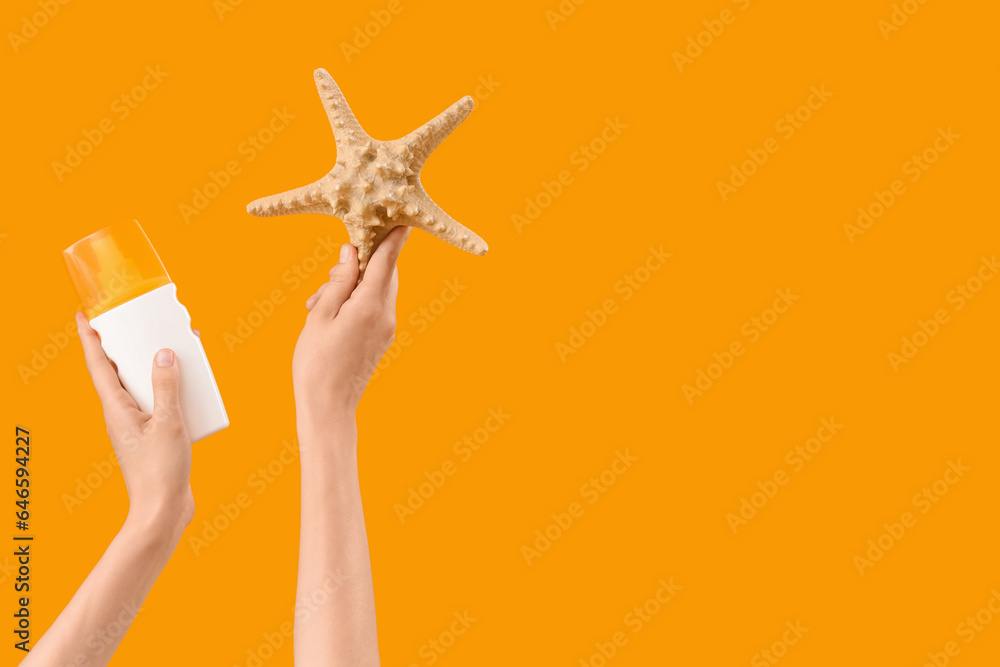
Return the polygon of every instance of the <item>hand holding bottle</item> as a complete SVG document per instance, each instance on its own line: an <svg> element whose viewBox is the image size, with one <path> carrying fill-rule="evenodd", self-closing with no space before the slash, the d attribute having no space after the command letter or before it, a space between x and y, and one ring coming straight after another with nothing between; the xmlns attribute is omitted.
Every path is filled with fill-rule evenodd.
<svg viewBox="0 0 1000 667"><path fill-rule="evenodd" d="M123 526L67 606L22 662L21 667L39 667L55 665L86 665L100 667L107 665L163 568L179 543L183 531L193 518L194 504L190 486L191 438L180 410L179 388L181 370L173 350L162 349L149 361L154 397L153 413L144 413L120 383L116 369L102 348L100 338L80 312L76 319L88 369L102 405L107 429L129 493L129 511ZM113 637L107 641L95 641L95 637Z"/></svg>
<svg viewBox="0 0 1000 667"><path fill-rule="evenodd" d="M77 313L77 323L88 369L102 404L107 429L124 477L130 500L129 517L179 540L180 534L193 518L194 503L190 485L191 453L192 443L183 418L179 402L180 370L175 354L169 349L160 350L150 362L154 400L154 408L152 414L141 412L135 401L120 384L115 368L103 351L98 334L91 328L82 313Z"/></svg>

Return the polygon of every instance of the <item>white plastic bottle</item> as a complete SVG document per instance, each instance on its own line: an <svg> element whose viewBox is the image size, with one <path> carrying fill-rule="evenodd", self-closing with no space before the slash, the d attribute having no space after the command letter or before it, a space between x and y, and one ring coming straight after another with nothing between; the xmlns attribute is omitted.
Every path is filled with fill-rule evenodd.
<svg viewBox="0 0 1000 667"><path fill-rule="evenodd" d="M153 399L151 375L155 353L164 347L174 351L181 375L180 398L182 411L192 440L198 441L227 427L229 422L216 382L199 337L191 329L191 320L187 310L177 299L175 284L171 282L155 250L136 220L105 228L81 240L64 251L63 255L91 326L99 333L104 351L116 365L121 382L143 412L153 412Z"/></svg>

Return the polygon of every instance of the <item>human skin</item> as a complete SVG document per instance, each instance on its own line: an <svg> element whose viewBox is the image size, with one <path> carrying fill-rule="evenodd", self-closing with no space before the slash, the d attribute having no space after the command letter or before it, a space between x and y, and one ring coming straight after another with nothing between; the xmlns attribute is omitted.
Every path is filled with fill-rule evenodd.
<svg viewBox="0 0 1000 667"><path fill-rule="evenodd" d="M372 573L358 477L355 411L373 370L393 340L398 276L395 265L410 228L391 231L373 255L363 282L357 286L359 267L355 248L344 245L339 264L330 271L330 279L305 303L309 313L293 354L293 381L302 470L301 534L294 645L295 663L300 667L370 666L379 664ZM120 383L115 369L100 346L100 338L80 313L77 322L88 369L103 407L106 424L129 494L129 512L120 531L66 608L20 664L24 667L83 664L89 667L107 665L194 516L194 501L190 486L191 444L180 410L178 388L181 371L171 350L158 351L152 370L154 405L152 414L142 413Z"/></svg>
<svg viewBox="0 0 1000 667"><path fill-rule="evenodd" d="M180 411L178 388L181 370L171 350L160 350L152 361L153 413L143 413L121 385L116 370L101 348L99 336L90 326L81 312L76 318L88 370L103 407L107 428L129 495L129 510L120 531L58 618L20 663L22 667L47 667L55 665L86 665L90 667L107 665L193 517L194 503L190 485L191 441Z"/></svg>
<svg viewBox="0 0 1000 667"><path fill-rule="evenodd" d="M342 247L340 261L330 272L330 279L305 303L309 313L293 354L293 379L301 468L301 528L294 636L294 655L296 667L367 667L379 665L372 571L358 477L356 408L375 367L393 341L398 280L396 261L410 230L400 226L388 234L369 261L362 283L357 284L359 268L356 250L349 244Z"/></svg>

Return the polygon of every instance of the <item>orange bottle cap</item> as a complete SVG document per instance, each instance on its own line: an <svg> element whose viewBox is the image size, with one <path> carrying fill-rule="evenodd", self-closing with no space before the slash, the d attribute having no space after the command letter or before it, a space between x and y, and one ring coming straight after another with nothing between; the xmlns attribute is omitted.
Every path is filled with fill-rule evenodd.
<svg viewBox="0 0 1000 667"><path fill-rule="evenodd" d="M91 319L134 298L170 283L169 277L155 250L137 221L132 220L107 227L82 239L62 252L72 281L81 300L87 318Z"/></svg>

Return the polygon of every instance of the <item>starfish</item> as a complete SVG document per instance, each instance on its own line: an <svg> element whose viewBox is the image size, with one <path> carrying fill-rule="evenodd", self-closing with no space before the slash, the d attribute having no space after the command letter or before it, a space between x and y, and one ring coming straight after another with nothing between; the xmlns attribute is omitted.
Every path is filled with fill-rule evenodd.
<svg viewBox="0 0 1000 667"><path fill-rule="evenodd" d="M333 170L317 181L308 185L253 201L247 207L248 213L262 217L302 213L319 213L341 217L348 231L350 242L357 248L360 269L359 282L375 249L393 228L403 225L419 228L467 252L483 256L488 250L486 242L472 231L450 217L427 195L420 182L420 171L433 150L467 117L474 107L473 98L466 96L420 128L399 139L384 142L372 138L361 128L339 87L326 70L318 68L314 73L317 87L331 124L336 142L337 160Z"/></svg>

